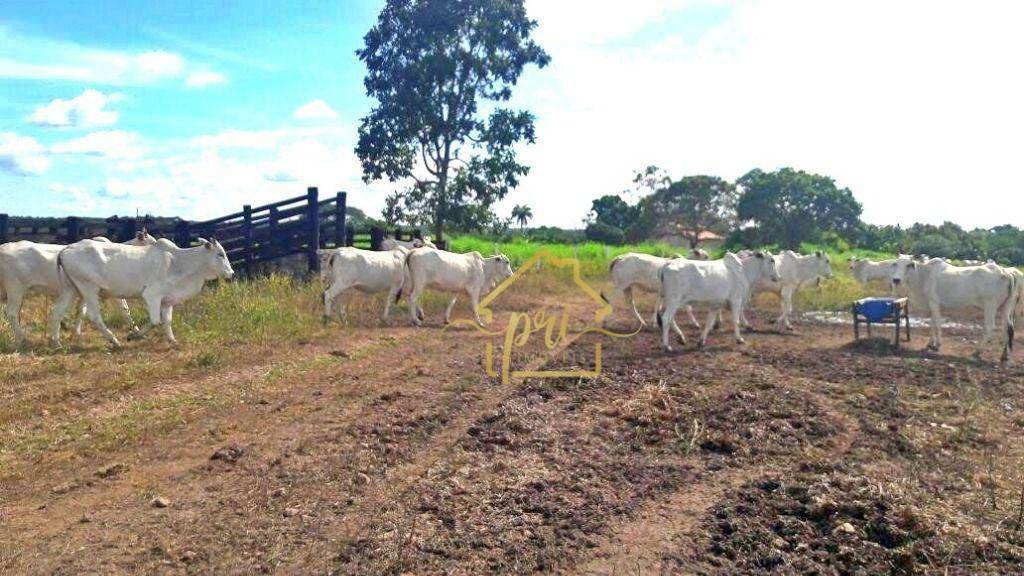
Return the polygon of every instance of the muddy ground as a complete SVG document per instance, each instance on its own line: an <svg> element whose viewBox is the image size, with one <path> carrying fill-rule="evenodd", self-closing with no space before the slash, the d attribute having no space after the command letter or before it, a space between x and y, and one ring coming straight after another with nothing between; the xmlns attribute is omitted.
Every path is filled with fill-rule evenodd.
<svg viewBox="0 0 1024 576"><path fill-rule="evenodd" d="M218 391L245 389L221 402L187 404L178 421L100 449L80 440L13 461L0 486L0 571L11 573L161 573L512 574L542 572L574 574L1003 574L1024 572L1022 442L1024 431L1024 353L1009 368L993 363L997 349L975 362L962 332L951 331L942 354L925 354L923 332L898 356L879 341L852 344L850 327L802 323L794 333L775 333L761 310L744 346L718 332L707 349L661 353L651 331L624 340L589 334L553 352L535 343L514 359L533 368L560 369L587 362L597 341L603 345L603 374L596 378L515 379L506 386L481 372L484 336L469 329L443 333L437 323L418 330L401 325L348 327L330 339L296 344L241 367L215 369L187 381L142 384L131 393L158 403L172 390L216 396ZM52 383L53 375L25 373L5 403ZM114 409L120 396L79 399L73 409L87 415ZM45 407L3 430L22 435L53 417ZM564 293L537 300L586 307ZM617 313L613 328L631 329L627 315Z"/></svg>

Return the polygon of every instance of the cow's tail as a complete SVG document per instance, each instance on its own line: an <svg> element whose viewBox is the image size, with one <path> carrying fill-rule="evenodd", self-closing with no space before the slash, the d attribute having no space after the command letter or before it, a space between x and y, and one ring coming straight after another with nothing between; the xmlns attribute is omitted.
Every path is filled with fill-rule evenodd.
<svg viewBox="0 0 1024 576"><path fill-rule="evenodd" d="M58 253L56 261L58 282L59 289L61 293L69 289L73 289L81 299L83 292L72 276L66 271L63 262L64 253L70 248L66 247Z"/></svg>
<svg viewBox="0 0 1024 576"><path fill-rule="evenodd" d="M1006 326L1006 340L1001 359L1002 362L1006 362L1014 347L1015 329L1014 325L1015 309L1020 297L1017 274L1007 273L1006 276L1008 280L1008 289L1006 298L1003 304L1003 313Z"/></svg>
<svg viewBox="0 0 1024 576"><path fill-rule="evenodd" d="M661 309L656 311L656 318L659 331L663 328L664 322L662 318L666 308L664 304L665 300L664 275L665 265L658 269L659 291L659 301L661 304Z"/></svg>

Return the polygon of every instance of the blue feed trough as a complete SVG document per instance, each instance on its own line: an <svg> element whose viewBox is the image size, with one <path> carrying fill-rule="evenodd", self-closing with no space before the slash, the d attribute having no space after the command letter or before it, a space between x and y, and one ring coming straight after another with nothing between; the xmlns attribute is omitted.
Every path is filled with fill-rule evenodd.
<svg viewBox="0 0 1024 576"><path fill-rule="evenodd" d="M860 326L862 322L867 324L868 337L872 337L872 324L888 324L895 325L893 347L898 348L901 340L900 335L901 324L905 325L905 332L906 342L910 340L909 306L907 298L864 298L854 302L852 306L855 339L860 339Z"/></svg>

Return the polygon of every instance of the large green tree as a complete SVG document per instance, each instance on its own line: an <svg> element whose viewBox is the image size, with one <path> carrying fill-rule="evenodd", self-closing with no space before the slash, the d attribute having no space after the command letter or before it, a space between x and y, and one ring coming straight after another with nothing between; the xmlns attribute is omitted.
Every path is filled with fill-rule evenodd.
<svg viewBox="0 0 1024 576"><path fill-rule="evenodd" d="M838 188L832 178L784 167L774 172L765 172L756 168L740 178L737 183L743 190L737 205L737 215L740 222L753 224L757 243L776 243L784 248L798 249L801 243L819 240L824 232L831 231L844 238L853 238L861 228L860 217L862 208L848 188Z"/></svg>
<svg viewBox="0 0 1024 576"><path fill-rule="evenodd" d="M696 175L685 177L658 190L640 202L641 225L652 234L678 234L684 237L692 248L696 248L703 234L707 232L713 232L724 235L728 232L734 220L737 196L735 185L715 176Z"/></svg>
<svg viewBox="0 0 1024 576"><path fill-rule="evenodd" d="M367 94L378 102L361 122L356 152L362 164L364 181L384 179L406 185L387 204L393 218L430 224L437 239L442 239L446 223L472 226L492 214L491 205L505 196L529 170L516 159L515 144L535 141L533 114L502 107L527 64L544 67L551 59L530 36L537 23L528 17L522 0L388 0L357 54L368 68L364 83ZM483 103L489 111L486 115L479 110Z"/></svg>

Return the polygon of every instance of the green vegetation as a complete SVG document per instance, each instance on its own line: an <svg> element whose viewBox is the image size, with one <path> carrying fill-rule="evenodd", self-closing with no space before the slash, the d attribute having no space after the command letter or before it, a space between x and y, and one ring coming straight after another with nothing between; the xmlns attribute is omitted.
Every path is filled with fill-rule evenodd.
<svg viewBox="0 0 1024 576"><path fill-rule="evenodd" d="M553 255L560 258L575 258L580 262L582 274L593 282L602 282L607 276L609 264L617 256L631 251L666 257L686 251L685 248L658 243L635 244L619 246L612 246L591 242L575 244L542 243L519 237L503 242L479 236L464 235L450 239L450 248L456 252L478 251L486 256L498 251L509 257L515 267L522 264L541 248L546 248ZM891 254L868 250L855 249L838 252L826 246L811 244L803 244L800 251L807 254L819 249L829 253L835 278L825 282L819 287L806 288L798 294L796 305L800 310L845 310L854 299L884 293L884 287L863 287L849 274L849 262L852 257L879 259L891 258ZM711 251L713 257L719 257L724 253L723 249ZM762 304L773 300L774 296L761 296ZM769 246L768 250L778 251L777 247Z"/></svg>

